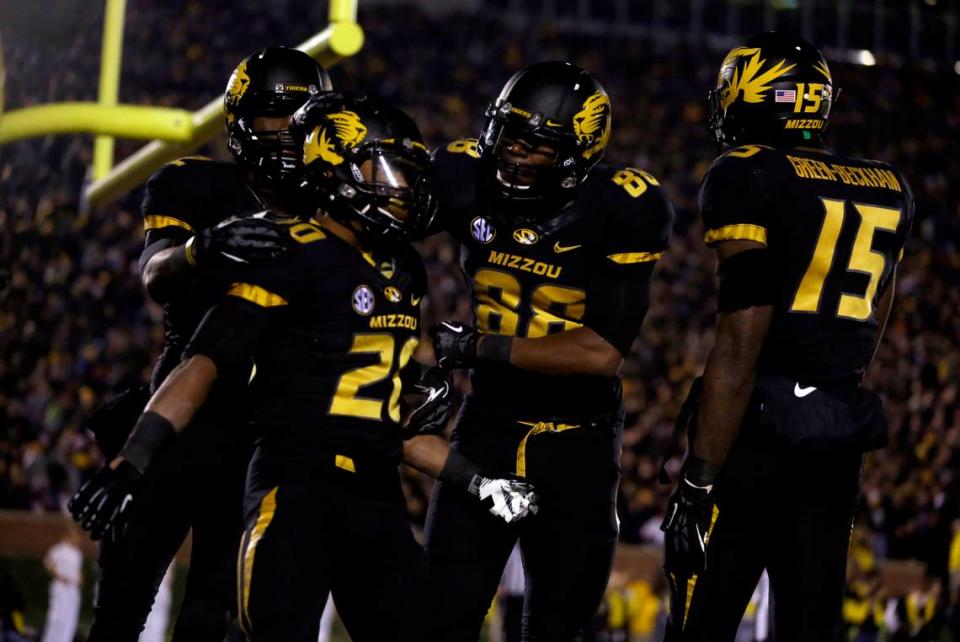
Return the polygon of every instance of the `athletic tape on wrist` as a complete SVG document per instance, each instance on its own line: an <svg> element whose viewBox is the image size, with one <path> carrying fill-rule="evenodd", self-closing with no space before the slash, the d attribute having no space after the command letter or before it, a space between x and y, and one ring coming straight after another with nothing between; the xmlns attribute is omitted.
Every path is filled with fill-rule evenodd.
<svg viewBox="0 0 960 642"><path fill-rule="evenodd" d="M479 485L474 483L474 478L480 477L480 471L478 466L464 456L460 455L457 451L451 450L438 477L442 481L461 488L475 495L479 493L474 487Z"/></svg>
<svg viewBox="0 0 960 642"><path fill-rule="evenodd" d="M175 435L175 429L172 423L161 415L148 410L141 415L119 455L136 468L141 474L145 472L157 450L169 439Z"/></svg>
<svg viewBox="0 0 960 642"><path fill-rule="evenodd" d="M509 336L497 335L484 335L479 341L477 349L477 358L481 360L509 363L513 338Z"/></svg>

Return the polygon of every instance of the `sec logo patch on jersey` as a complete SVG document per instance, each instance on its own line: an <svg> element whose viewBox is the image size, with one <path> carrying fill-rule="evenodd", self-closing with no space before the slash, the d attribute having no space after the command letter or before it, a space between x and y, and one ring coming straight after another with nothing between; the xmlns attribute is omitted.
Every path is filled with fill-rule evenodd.
<svg viewBox="0 0 960 642"><path fill-rule="evenodd" d="M358 314L367 316L373 311L375 303L375 298L372 289L366 285L359 285L354 291L352 297L352 305L354 309Z"/></svg>
<svg viewBox="0 0 960 642"><path fill-rule="evenodd" d="M474 218L471 222L470 227L471 233L474 239L483 244L489 243L493 241L496 235L496 231L492 223L488 218L480 216Z"/></svg>
<svg viewBox="0 0 960 642"><path fill-rule="evenodd" d="M513 233L514 240L523 245L534 245L539 239L539 235L535 231L528 228L518 228Z"/></svg>

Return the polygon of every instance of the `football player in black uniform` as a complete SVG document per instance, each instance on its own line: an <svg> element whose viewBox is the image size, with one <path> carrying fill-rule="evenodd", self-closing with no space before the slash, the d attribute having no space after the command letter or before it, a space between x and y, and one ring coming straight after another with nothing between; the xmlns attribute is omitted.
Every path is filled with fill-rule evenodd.
<svg viewBox="0 0 960 642"><path fill-rule="evenodd" d="M444 321L433 329L436 357L445 368L471 368L472 394L466 399L454 432L453 449L487 468L509 470L536 485L540 512L516 525L504 524L463 499L461 490L445 482L437 483L428 516L427 549L432 580L441 591L435 607L446 642L475 641L512 547L519 537L528 578L524 618L524 640L572 640L596 612L606 586L618 533L616 505L623 415L618 371L639 330L649 303L649 284L656 262L669 245L674 210L653 175L639 168L597 168L611 134L611 104L606 92L591 74L567 62L541 62L514 74L488 111L480 140L456 140L437 153L437 191L442 224L461 243L461 266L471 291L475 327Z"/></svg>
<svg viewBox="0 0 960 642"><path fill-rule="evenodd" d="M885 443L886 425L879 397L860 385L880 339L892 305L896 267L913 219L913 197L901 173L889 164L834 154L822 140L834 95L832 75L822 54L805 39L771 32L748 39L727 54L711 97L713 134L728 150L715 160L701 185L700 204L708 245L717 250L719 287L716 339L706 366L687 459L667 511L665 569L673 594L667 640L731 641L762 569L767 568L773 592L777 640L808 641L838 640L848 547L864 452Z"/></svg>
<svg viewBox="0 0 960 642"><path fill-rule="evenodd" d="M421 259L408 242L424 234L436 209L426 174L430 160L416 125L402 112L381 101L351 96L336 110L325 97L308 103L294 118L306 135L303 147L306 181L320 210L312 220L280 219L294 246L277 259L238 273L225 298L208 312L184 352L184 358L155 393L120 454L75 501L79 515L92 528L110 530L136 489L130 470L143 470L175 432L183 431L219 379L246 372L251 355L257 364L251 388L258 443L247 477L245 530L237 562L241 621L251 640L315 641L326 595L330 590L353 640L433 640L424 612L422 552L409 527L397 469L402 452L400 422L404 378L420 379L422 388L450 390L446 375L420 374L420 366L411 359L420 337L419 305L426 279ZM529 505L528 492L506 480L470 480L494 502ZM445 416L433 418L441 429Z"/></svg>
<svg viewBox="0 0 960 642"><path fill-rule="evenodd" d="M272 48L257 52L240 63L230 78L223 103L229 144L237 163L219 163L203 157L184 158L166 165L148 181L143 207L147 243L141 259L141 274L149 295L164 306L165 343L152 377L151 390L155 390L180 360L181 353L206 311L226 291L230 271L246 263L269 258L284 250L283 231L269 220L240 218L268 207L281 211L289 207L284 192L297 182L300 150L285 128L291 114L312 95L331 89L326 71L308 55L294 49ZM229 620L236 615L235 553L241 536L243 479L252 446L242 427L248 422L242 392L249 372L221 379L189 429L158 454L121 536L103 541L91 641L134 641L139 637L161 579L192 526L192 552L185 596L174 634L174 640L222 640ZM146 390L127 393L91 418L107 462L115 457L149 396Z"/></svg>

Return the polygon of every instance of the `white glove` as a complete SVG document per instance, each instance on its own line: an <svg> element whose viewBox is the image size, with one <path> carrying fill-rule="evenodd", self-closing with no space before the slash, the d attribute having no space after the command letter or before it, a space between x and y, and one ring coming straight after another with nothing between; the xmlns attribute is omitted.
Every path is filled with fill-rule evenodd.
<svg viewBox="0 0 960 642"><path fill-rule="evenodd" d="M482 502L487 506L490 513L508 523L512 523L538 511L537 498L532 484L525 480L518 478L489 478L477 476L476 494Z"/></svg>

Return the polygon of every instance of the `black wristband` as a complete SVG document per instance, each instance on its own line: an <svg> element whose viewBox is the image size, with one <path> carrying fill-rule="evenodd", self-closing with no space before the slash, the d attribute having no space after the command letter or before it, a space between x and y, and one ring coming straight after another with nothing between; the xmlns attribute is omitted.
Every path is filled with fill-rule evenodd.
<svg viewBox="0 0 960 642"><path fill-rule="evenodd" d="M161 415L151 411L146 411L140 417L119 455L127 461L137 469L143 475L154 455L161 445L174 436L176 431L172 423Z"/></svg>
<svg viewBox="0 0 960 642"><path fill-rule="evenodd" d="M467 458L461 455L456 450L450 450L448 456L438 477L442 481L461 488L464 490L473 494L477 494L475 490L476 484L474 480L480 476L480 470L478 466Z"/></svg>
<svg viewBox="0 0 960 642"><path fill-rule="evenodd" d="M684 465L684 476L692 483L701 487L705 487L713 484L720 471L720 467L708 461L690 454Z"/></svg>
<svg viewBox="0 0 960 642"><path fill-rule="evenodd" d="M477 358L480 360L509 363L512 346L513 337L502 335L495 335L491 334L482 336L478 343L477 352Z"/></svg>

